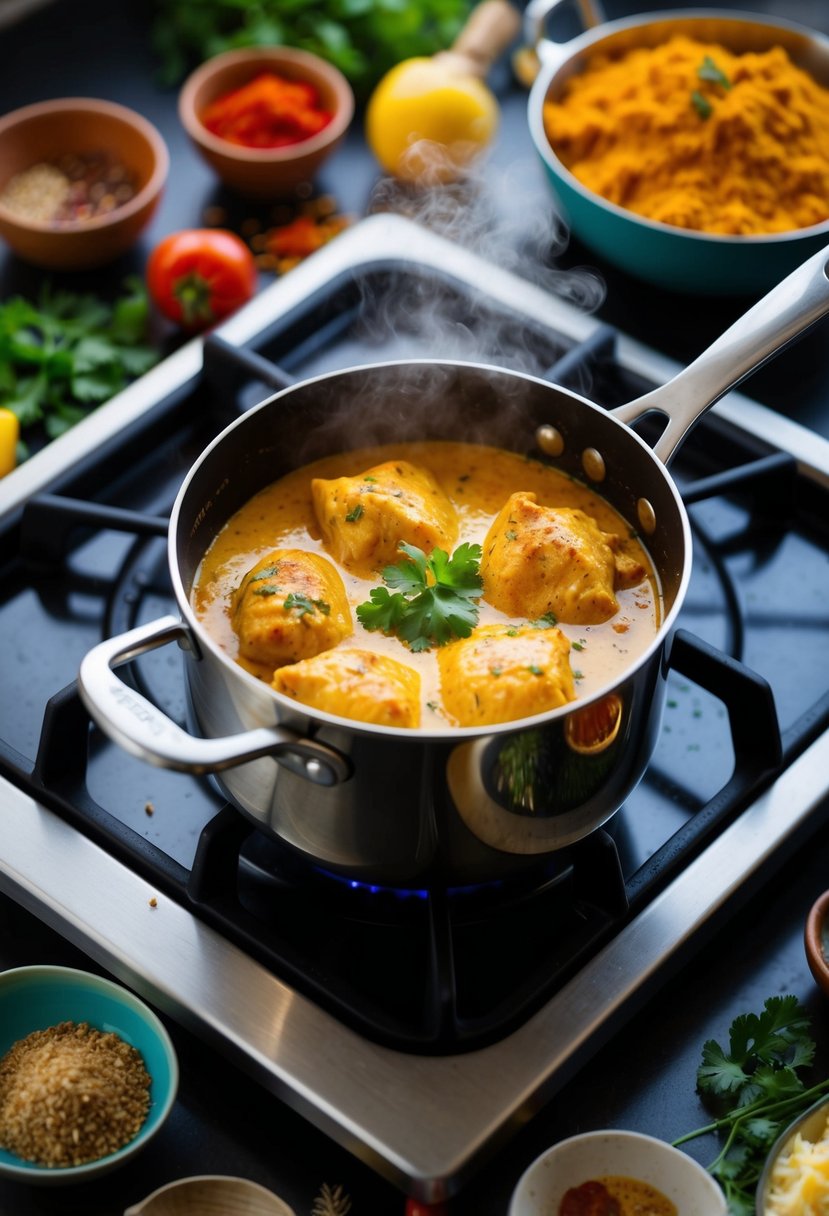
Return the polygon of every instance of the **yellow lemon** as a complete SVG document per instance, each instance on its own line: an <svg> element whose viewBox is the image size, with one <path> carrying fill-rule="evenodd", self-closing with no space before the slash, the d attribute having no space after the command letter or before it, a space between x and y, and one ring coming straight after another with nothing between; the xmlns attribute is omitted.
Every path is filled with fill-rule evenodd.
<svg viewBox="0 0 829 1216"><path fill-rule="evenodd" d="M5 408L0 408L0 478L16 468L16 446L19 438L20 430L18 418L13 412Z"/></svg>
<svg viewBox="0 0 829 1216"><path fill-rule="evenodd" d="M497 129L499 117L497 103L487 86L475 76L454 73L436 57L408 60L396 66L380 81L370 99L366 110L366 139L385 172L404 180L426 183L452 180L460 169L471 161L493 137Z"/></svg>

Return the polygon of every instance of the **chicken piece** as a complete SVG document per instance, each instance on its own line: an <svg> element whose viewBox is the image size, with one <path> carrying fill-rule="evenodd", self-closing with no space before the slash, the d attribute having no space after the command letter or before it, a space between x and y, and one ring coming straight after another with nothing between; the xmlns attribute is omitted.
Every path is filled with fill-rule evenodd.
<svg viewBox="0 0 829 1216"><path fill-rule="evenodd" d="M443 646L437 654L443 703L447 711L459 726L478 726L510 721L551 710L575 699L574 681L569 662L570 641L556 628L537 628L528 624L519 628L495 624L477 627L469 637Z"/></svg>
<svg viewBox="0 0 829 1216"><path fill-rule="evenodd" d="M300 550L279 549L270 553L247 572L232 597L231 616L233 627L239 637L239 657L270 669L313 656L334 646L353 631L351 613L342 579L334 567L325 557Z"/></svg>
<svg viewBox="0 0 829 1216"><path fill-rule="evenodd" d="M414 728L420 725L420 675L416 670L391 658L366 650L354 648L340 648L276 670L272 683L274 689L315 709L373 724L402 728Z"/></svg>
<svg viewBox="0 0 829 1216"><path fill-rule="evenodd" d="M484 542L480 571L483 582L483 599L507 615L538 619L550 613L564 623L582 625L599 624L609 619L619 610L614 590L621 586L634 586L647 575L643 566L620 551L621 538L601 531L593 518L579 509L539 506L533 493L513 493L491 525Z"/></svg>
<svg viewBox="0 0 829 1216"><path fill-rule="evenodd" d="M311 485L314 508L323 539L333 557L345 566L368 574L398 560L400 543L405 542L418 547L428 555L436 546L450 552L457 536L458 524L454 508L430 472L403 460L395 460L374 466L361 475L330 480L314 478Z"/></svg>

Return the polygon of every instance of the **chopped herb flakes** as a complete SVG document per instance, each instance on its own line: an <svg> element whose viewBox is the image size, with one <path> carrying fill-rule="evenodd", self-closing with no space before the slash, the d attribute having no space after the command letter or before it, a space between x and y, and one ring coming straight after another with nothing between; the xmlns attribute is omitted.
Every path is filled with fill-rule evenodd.
<svg viewBox="0 0 829 1216"><path fill-rule="evenodd" d="M353 509L346 514L345 518L347 522L356 522L361 518L364 513L363 505L357 504Z"/></svg>
<svg viewBox="0 0 829 1216"><path fill-rule="evenodd" d="M713 111L713 108L710 102L703 94L696 90L691 92L691 101L700 118L704 120L708 119Z"/></svg>
<svg viewBox="0 0 829 1216"><path fill-rule="evenodd" d="M318 610L322 615L329 615L331 610L329 604L325 601L320 599L312 600L303 594L288 593L283 606L286 611L295 610L302 616L313 613Z"/></svg>
<svg viewBox="0 0 829 1216"><path fill-rule="evenodd" d="M706 55L697 71L697 75L700 80L707 81L719 85L725 89L731 89L731 83L727 76L717 65L710 55Z"/></svg>

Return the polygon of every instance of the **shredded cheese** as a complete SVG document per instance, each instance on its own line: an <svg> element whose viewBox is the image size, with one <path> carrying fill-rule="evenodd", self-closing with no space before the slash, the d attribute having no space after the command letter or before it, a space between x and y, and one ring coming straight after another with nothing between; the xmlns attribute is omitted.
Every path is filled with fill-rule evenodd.
<svg viewBox="0 0 829 1216"><path fill-rule="evenodd" d="M773 1167L764 1216L825 1216L829 1209L829 1117L820 1135L813 1143L797 1132L779 1155Z"/></svg>

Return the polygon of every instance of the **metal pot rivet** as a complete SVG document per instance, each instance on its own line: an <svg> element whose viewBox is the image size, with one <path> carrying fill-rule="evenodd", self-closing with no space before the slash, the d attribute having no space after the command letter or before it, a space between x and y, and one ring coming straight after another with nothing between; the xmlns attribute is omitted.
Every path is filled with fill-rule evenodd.
<svg viewBox="0 0 829 1216"><path fill-rule="evenodd" d="M643 532L648 535L652 535L656 529L656 517L654 509L651 503L646 498L640 498L637 503L637 513L640 527Z"/></svg>
<svg viewBox="0 0 829 1216"><path fill-rule="evenodd" d="M586 475L591 481L598 482L603 481L606 475L606 467L604 459L600 453L594 448L586 448L582 454L582 466Z"/></svg>
<svg viewBox="0 0 829 1216"><path fill-rule="evenodd" d="M542 425L537 428L536 435L536 442L544 454L553 457L558 457L563 453L565 445L563 437L559 431L551 425Z"/></svg>

